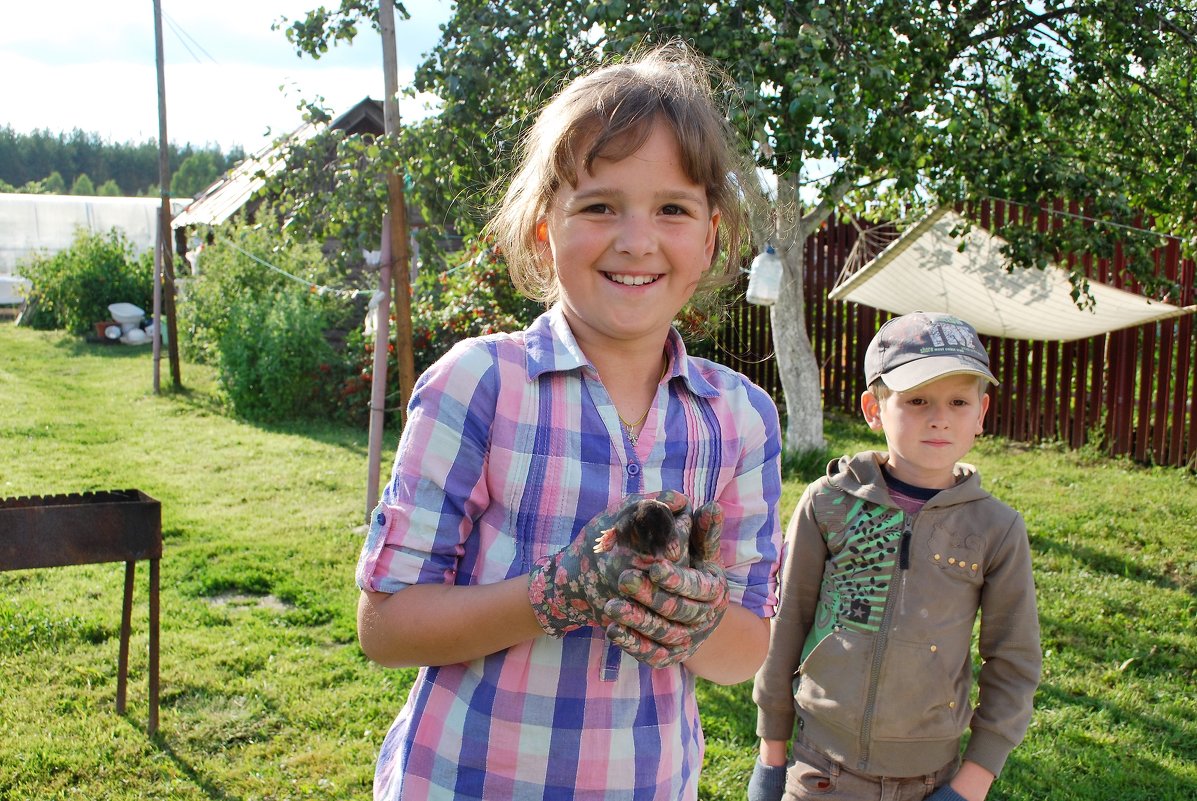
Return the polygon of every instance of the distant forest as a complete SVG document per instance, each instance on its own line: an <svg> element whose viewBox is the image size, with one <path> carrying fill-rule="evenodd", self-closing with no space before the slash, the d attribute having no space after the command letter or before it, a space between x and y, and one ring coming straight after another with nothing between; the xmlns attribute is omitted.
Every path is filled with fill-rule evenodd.
<svg viewBox="0 0 1197 801"><path fill-rule="evenodd" d="M7 125L0 128L0 192L126 196L159 196L158 144L153 139L139 144L105 142L99 135L76 129L69 133L54 133L45 129L22 135ZM179 198L191 197L201 192L229 168L246 156L238 146L225 155L218 146L198 150L189 144L182 148L171 142L169 149L171 196Z"/></svg>

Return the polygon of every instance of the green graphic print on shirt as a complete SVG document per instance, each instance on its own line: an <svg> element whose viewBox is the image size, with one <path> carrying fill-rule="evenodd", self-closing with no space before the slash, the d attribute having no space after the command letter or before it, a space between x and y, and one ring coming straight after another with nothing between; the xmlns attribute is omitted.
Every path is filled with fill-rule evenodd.
<svg viewBox="0 0 1197 801"><path fill-rule="evenodd" d="M803 661L823 638L839 627L872 633L878 631L895 566L898 559L905 515L901 510L888 508L836 493L826 493L835 495L832 503L816 503L817 515L829 553L825 566L814 624L805 642L802 657Z"/></svg>

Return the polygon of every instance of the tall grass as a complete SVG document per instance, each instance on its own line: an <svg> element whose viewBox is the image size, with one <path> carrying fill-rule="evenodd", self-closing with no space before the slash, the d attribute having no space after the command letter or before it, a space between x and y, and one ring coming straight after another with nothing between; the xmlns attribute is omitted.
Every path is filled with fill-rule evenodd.
<svg viewBox="0 0 1197 801"><path fill-rule="evenodd" d="M162 501L165 553L162 561L161 712L159 736L146 738L146 568L138 564L128 713L122 718L114 710L123 567L111 564L0 573L0 799L367 799L378 744L409 688L413 671L382 669L365 661L355 643L353 570L365 512L365 431L330 425L261 426L231 420L215 407L211 374L185 363L186 393L152 395L149 349L83 344L73 337L0 326L0 496L137 488ZM988 439L971 454L991 490L1024 512L1032 535L1046 654L1045 675L1030 732L990 796L999 799L1191 799L1197 783L1197 613L1197 481L1184 471L1143 468L1051 447L1025 447ZM709 799L742 799L756 744L749 684L725 688L700 685L708 749L700 796ZM879 444L865 426L835 418L827 425L832 454ZM786 481L783 516L788 516L812 468Z"/></svg>

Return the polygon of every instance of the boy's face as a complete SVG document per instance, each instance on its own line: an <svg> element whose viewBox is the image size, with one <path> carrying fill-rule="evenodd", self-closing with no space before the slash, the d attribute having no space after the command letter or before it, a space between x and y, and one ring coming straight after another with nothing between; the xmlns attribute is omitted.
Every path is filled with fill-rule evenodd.
<svg viewBox="0 0 1197 801"><path fill-rule="evenodd" d="M590 171L580 170L576 186L563 183L545 221L545 255L555 266L565 314L582 349L595 358L588 349L644 340L658 349L674 316L689 299L712 260L720 214L709 207L705 187L695 184L685 173L680 149L670 129L658 122L640 149L619 161L597 158Z"/></svg>
<svg viewBox="0 0 1197 801"><path fill-rule="evenodd" d="M946 488L954 484L953 467L971 448L976 438L982 431L984 417L989 405L989 396L980 392L977 376L971 375L952 375L932 381L914 389L903 392L892 392L882 401L869 391L862 394L861 406L865 419L872 429L884 432L889 453L888 467L895 477L907 483L926 488Z"/></svg>

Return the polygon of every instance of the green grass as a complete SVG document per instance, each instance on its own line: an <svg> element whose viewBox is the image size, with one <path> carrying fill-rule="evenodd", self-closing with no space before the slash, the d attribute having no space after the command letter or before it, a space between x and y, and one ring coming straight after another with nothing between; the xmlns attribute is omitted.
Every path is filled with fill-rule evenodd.
<svg viewBox="0 0 1197 801"><path fill-rule="evenodd" d="M380 739L406 695L414 671L385 670L365 661L355 643L352 571L361 539L366 471L366 432L321 424L254 426L221 416L207 371L183 364L186 393L153 395L150 350L87 344L59 334L27 331L4 323L0 333L0 497L136 487L163 502L161 733L147 739L147 563L138 563L127 716L114 713L123 567L111 564L0 573L0 799L366 799ZM986 440L971 455L992 491L1023 511L1032 534L1046 653L1045 674L1030 732L990 797L998 799L1189 799L1197 782L1197 482L1185 471L1143 468L1090 454ZM702 782L703 799L742 799L755 748L750 684L727 688L700 684L708 751ZM879 443L863 425L836 418L828 423L831 455ZM784 520L815 467L795 465L785 486ZM396 441L389 432L384 470Z"/></svg>

